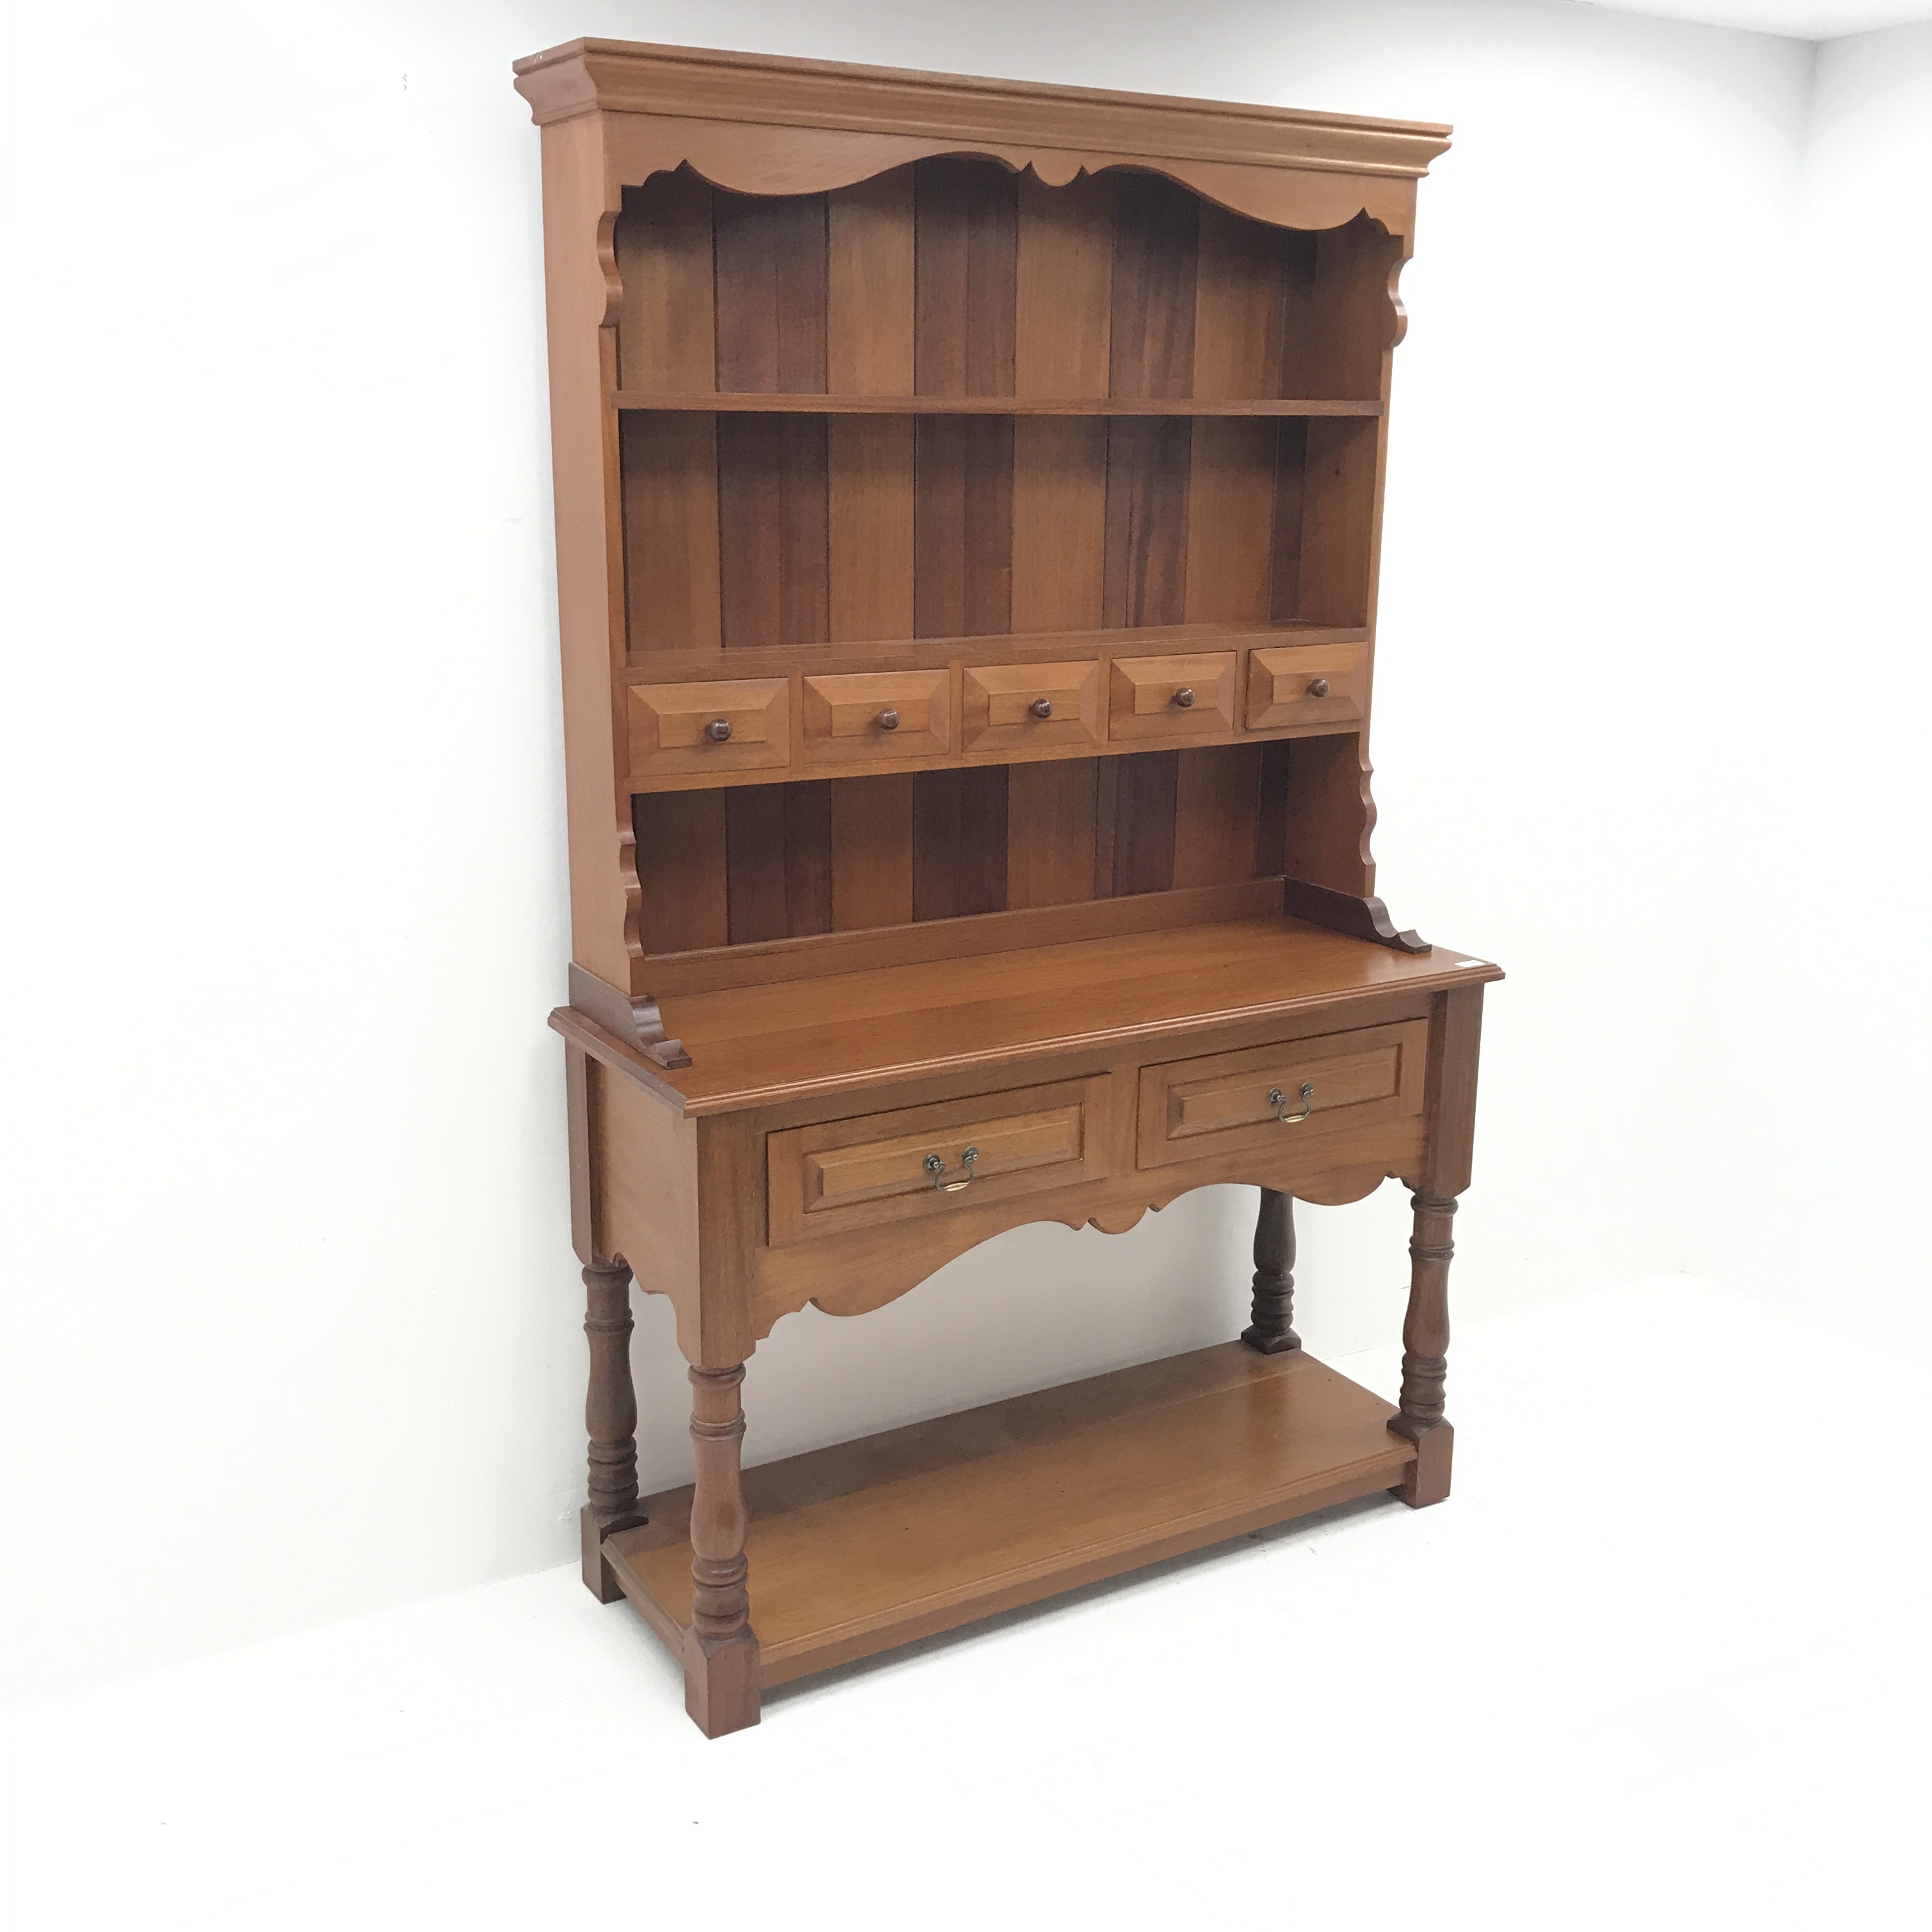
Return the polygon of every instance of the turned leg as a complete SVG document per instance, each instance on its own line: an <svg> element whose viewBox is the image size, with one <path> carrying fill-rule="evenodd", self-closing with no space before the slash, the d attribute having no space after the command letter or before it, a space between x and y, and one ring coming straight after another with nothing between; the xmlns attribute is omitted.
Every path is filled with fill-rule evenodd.
<svg viewBox="0 0 1932 1932"><path fill-rule="evenodd" d="M591 1358L585 1412L588 1442L588 1500L580 1514L584 1584L604 1603L616 1601L622 1593L602 1555L602 1539L613 1532L640 1525L647 1520L638 1505L636 1439L637 1406L629 1353L633 1326L629 1294L632 1271L621 1262L591 1263L582 1270L586 1290L586 1330Z"/></svg>
<svg viewBox="0 0 1932 1932"><path fill-rule="evenodd" d="M745 1426L740 1391L745 1371L742 1364L722 1370L690 1368L694 1394L691 1429L695 1450L696 1477L689 1530L692 1556L692 1622L685 1648L687 1712L708 1737L714 1738L758 1723L760 1712L759 1651L750 1625L746 1538L747 1520L740 1466L740 1447Z"/></svg>
<svg viewBox="0 0 1932 1932"><path fill-rule="evenodd" d="M1252 1323L1240 1338L1248 1346L1266 1354L1299 1349L1301 1340L1292 1327L1293 1292L1292 1269L1296 1254L1292 1195L1263 1187L1253 1249L1256 1270L1252 1280Z"/></svg>
<svg viewBox="0 0 1932 1932"><path fill-rule="evenodd" d="M1447 1294L1448 1270L1454 1250L1450 1233L1456 1200L1419 1191L1412 1195L1412 1285L1403 1333L1402 1378L1399 1414L1389 1421L1389 1429L1416 1444L1418 1457L1396 1494L1412 1507L1424 1507L1443 1500L1449 1492L1454 1430L1444 1416L1446 1352L1449 1336Z"/></svg>

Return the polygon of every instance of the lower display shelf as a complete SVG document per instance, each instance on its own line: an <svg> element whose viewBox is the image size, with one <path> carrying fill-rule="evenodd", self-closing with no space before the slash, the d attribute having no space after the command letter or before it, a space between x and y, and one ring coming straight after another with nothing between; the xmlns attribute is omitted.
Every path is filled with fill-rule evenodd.
<svg viewBox="0 0 1932 1932"><path fill-rule="evenodd" d="M1386 1428L1393 1407L1301 1352L1263 1357L1237 1342L1178 1356L746 1470L751 1623L760 1640L760 1679L768 1688L1141 1566L1400 1484L1415 1449ZM690 1618L689 1486L648 1498L649 1522L606 1539L603 1554L627 1598L676 1652Z"/></svg>

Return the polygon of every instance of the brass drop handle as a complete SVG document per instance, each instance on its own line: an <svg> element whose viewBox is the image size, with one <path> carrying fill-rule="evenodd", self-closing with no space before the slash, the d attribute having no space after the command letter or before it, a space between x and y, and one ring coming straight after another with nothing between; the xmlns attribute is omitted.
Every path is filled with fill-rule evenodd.
<svg viewBox="0 0 1932 1932"><path fill-rule="evenodd" d="M941 1156L929 1153L922 1162L924 1171L933 1176L935 1190L950 1193L962 1191L968 1186L974 1178L974 1166L980 1155L976 1146L968 1146L961 1156L964 1172L960 1178L949 1181L944 1178L948 1169Z"/></svg>
<svg viewBox="0 0 1932 1932"><path fill-rule="evenodd" d="M1270 1088L1267 1096L1268 1103L1275 1109L1277 1120L1284 1124L1295 1124L1308 1118L1312 1111L1313 1084L1305 1081L1298 1089L1302 1111L1292 1114L1284 1111L1288 1102L1280 1088Z"/></svg>
<svg viewBox="0 0 1932 1932"><path fill-rule="evenodd" d="M1040 698L1033 701L1028 708L1031 716L1036 718L1044 721L1051 718L1053 711L1052 700L1046 698Z"/></svg>
<svg viewBox="0 0 1932 1932"><path fill-rule="evenodd" d="M1306 688L1308 694L1316 699L1324 698L1329 694L1330 688L1329 680L1324 677L1318 676L1310 682Z"/></svg>
<svg viewBox="0 0 1932 1932"><path fill-rule="evenodd" d="M880 729L890 732L899 728L900 715L896 708L886 708L878 715L876 722Z"/></svg>
<svg viewBox="0 0 1932 1932"><path fill-rule="evenodd" d="M721 718L711 722L706 727L706 735L712 742L722 744L729 740L732 735L733 728L730 719Z"/></svg>
<svg viewBox="0 0 1932 1932"><path fill-rule="evenodd" d="M1191 708L1196 702L1196 693L1191 687L1182 686L1174 693L1172 701L1175 706L1184 710Z"/></svg>

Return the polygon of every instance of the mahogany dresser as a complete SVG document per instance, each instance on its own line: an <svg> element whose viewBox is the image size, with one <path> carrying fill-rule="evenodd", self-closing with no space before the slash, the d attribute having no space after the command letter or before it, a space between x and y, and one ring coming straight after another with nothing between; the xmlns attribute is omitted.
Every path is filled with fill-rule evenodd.
<svg viewBox="0 0 1932 1932"><path fill-rule="evenodd" d="M582 1514L584 1580L606 1602L623 1595L682 1660L690 1714L712 1736L757 1722L763 1688L1136 1566L1378 1490L1420 1506L1447 1495L1452 1439L1443 1404L1450 1216L1469 1178L1481 997L1498 969L1396 929L1373 894L1367 742L1390 368L1419 179L1448 142L1439 126L585 40L518 63L541 133L573 938L569 1004L551 1016L567 1049L573 1234L588 1287L590 1499ZM747 1471L740 1466L744 1364L788 1312L877 1309L988 1237L1033 1220L1121 1232L1186 1190L1220 1182L1260 1188L1252 1324L1237 1341ZM1353 1202L1395 1176L1413 1192L1415 1223L1401 1400L1394 1408L1302 1352L1291 1322L1292 1201ZM640 1499L630 1362L631 1283L670 1299L694 1391L694 1484Z"/></svg>

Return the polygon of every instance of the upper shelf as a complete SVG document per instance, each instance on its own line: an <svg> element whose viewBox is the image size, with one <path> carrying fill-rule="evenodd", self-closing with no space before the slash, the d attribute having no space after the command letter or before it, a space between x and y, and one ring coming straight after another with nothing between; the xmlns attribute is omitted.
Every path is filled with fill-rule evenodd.
<svg viewBox="0 0 1932 1932"><path fill-rule="evenodd" d="M613 396L616 408L625 411L890 415L955 415L1037 416L1270 417L1378 417L1383 405L1377 400L1058 398L830 395L824 393L724 392L668 396L620 389Z"/></svg>

